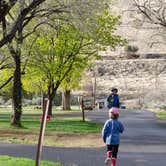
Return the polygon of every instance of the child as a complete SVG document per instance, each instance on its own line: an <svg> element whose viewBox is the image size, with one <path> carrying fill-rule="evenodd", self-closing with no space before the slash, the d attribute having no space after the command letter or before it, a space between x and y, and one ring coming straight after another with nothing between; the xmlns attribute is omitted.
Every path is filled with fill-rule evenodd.
<svg viewBox="0 0 166 166"><path fill-rule="evenodd" d="M109 111L109 117L110 119L105 122L102 132L102 137L104 142L107 146L107 157L105 161L105 164L109 164L107 163L111 162L111 166L116 166L116 162L118 151L118 149L120 141L120 136L119 136L124 130L123 124L118 120L119 115L119 111L118 108L114 107L112 107ZM111 159L112 157L112 161Z"/></svg>
<svg viewBox="0 0 166 166"><path fill-rule="evenodd" d="M112 108L113 107L117 107L118 109L120 105L119 102L119 97L117 93L118 93L118 89L116 88L112 88L111 92L112 90L112 92L108 97L106 100L107 101L107 105L108 109Z"/></svg>

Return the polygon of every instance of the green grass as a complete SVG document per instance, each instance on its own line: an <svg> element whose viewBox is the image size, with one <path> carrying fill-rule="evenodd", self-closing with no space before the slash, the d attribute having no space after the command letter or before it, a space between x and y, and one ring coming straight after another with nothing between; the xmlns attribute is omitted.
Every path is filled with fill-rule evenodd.
<svg viewBox="0 0 166 166"><path fill-rule="evenodd" d="M0 156L0 166L15 166L13 165L20 166L35 166L35 161L30 159L22 158L15 158L7 156ZM60 166L60 164L46 161L41 161L40 164L40 166Z"/></svg>
<svg viewBox="0 0 166 166"><path fill-rule="evenodd" d="M74 117L72 118L60 118L52 117L51 121L47 122L46 129L46 131L49 131L65 133L78 133L82 134L93 133L99 132L101 129L101 125L99 124L93 123L89 121L82 122L81 118ZM31 132L38 132L40 129L40 124L41 126L39 119L41 118L38 116L30 117L26 117L22 119L22 125L25 127L20 129L11 127L10 124L10 117L7 113L6 116L0 117L0 131L8 131L14 132L18 131L21 132L21 131L26 133Z"/></svg>
<svg viewBox="0 0 166 166"><path fill-rule="evenodd" d="M63 139L59 139L59 138L72 137L77 138L84 137L88 134L93 134L100 133L103 125L94 123L86 119L85 123L82 120L81 113L80 116L72 116L70 115L75 111L69 112L71 111L61 111L61 113L57 113L53 115L51 119L46 125L46 130L44 142L44 145L53 146L65 146L65 143ZM23 128L19 128L13 127L10 126L10 121L11 109L10 111L8 110L0 109L0 141L3 142L14 143L33 144L37 144L38 138L39 133L41 124L40 123L40 119L41 113L35 114L37 113L33 113L33 108L32 110L28 108L30 110L23 111L23 114L21 122L22 122ZM78 111L76 110L75 113L78 115Z"/></svg>
<svg viewBox="0 0 166 166"><path fill-rule="evenodd" d="M166 121L166 111L164 112L158 112L157 111L156 116L161 119L165 119Z"/></svg>
<svg viewBox="0 0 166 166"><path fill-rule="evenodd" d="M27 114L31 115L36 114L40 114L42 113L41 109L36 109L35 106L24 106L22 109L23 114ZM80 108L79 110L78 107L74 106L73 107L72 105L71 110L65 111L61 110L60 107L56 107L56 109L53 108L53 113L64 114L68 114L72 113L81 112ZM12 108L10 107L0 107L0 114L12 113L11 112Z"/></svg>
<svg viewBox="0 0 166 166"><path fill-rule="evenodd" d="M47 131L56 131L66 133L78 133L82 134L95 133L101 131L101 125L87 121L85 122L82 121L81 118L64 118L62 119L56 119L53 125L50 123L47 124Z"/></svg>
<svg viewBox="0 0 166 166"><path fill-rule="evenodd" d="M82 120L81 114L80 117L71 117L70 114L78 113L79 110L66 111L54 110L53 114L54 114L51 119L51 121L47 122L46 129L46 131L51 131L49 132L55 131L53 132L68 133L77 133L81 134L94 133L101 131L101 127L103 127L99 124L94 123L87 120L84 123ZM40 130L40 122L41 110L36 110L31 107L23 107L23 113L21 122L24 127L24 128L19 129L17 128L12 128L10 125L11 108L0 108L0 128L1 132L2 130L15 132L17 131L21 132L21 131L26 133L31 132L36 132ZM58 118L57 116L58 114Z"/></svg>

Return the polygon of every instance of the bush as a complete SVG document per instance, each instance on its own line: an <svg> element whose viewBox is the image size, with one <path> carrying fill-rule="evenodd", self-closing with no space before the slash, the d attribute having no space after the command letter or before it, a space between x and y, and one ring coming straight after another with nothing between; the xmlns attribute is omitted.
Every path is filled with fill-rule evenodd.
<svg viewBox="0 0 166 166"><path fill-rule="evenodd" d="M139 50L138 46L133 45L129 45L125 48L126 52L131 53L135 53Z"/></svg>

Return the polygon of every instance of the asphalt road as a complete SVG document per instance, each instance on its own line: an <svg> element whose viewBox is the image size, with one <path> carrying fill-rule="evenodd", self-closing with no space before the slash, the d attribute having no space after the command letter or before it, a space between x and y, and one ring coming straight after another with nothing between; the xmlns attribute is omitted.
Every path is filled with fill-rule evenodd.
<svg viewBox="0 0 166 166"><path fill-rule="evenodd" d="M151 112L143 111L137 110L139 111L130 111L123 110L121 113L121 117L120 119L123 123L125 127L124 133L121 137L121 143L118 156L117 166L166 166L166 123L159 123ZM44 147L43 150L42 160L56 161L62 163L62 166L104 166L103 162L105 158L105 148L64 148ZM27 145L11 144L0 143L0 155L7 155L17 157L25 157L35 159L36 155L36 146ZM104 111L96 112L88 112L84 115L94 121L104 123L107 118L107 113L108 112Z"/></svg>

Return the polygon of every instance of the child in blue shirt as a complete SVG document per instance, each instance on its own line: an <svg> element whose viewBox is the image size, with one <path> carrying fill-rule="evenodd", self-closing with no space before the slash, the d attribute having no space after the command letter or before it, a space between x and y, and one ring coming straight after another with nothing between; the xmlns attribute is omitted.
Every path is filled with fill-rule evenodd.
<svg viewBox="0 0 166 166"><path fill-rule="evenodd" d="M112 88L111 92L112 90L112 92L108 97L106 100L107 101L107 105L108 109L112 108L113 107L117 107L118 109L120 105L119 101L119 97L117 93L118 93L118 89L116 88Z"/></svg>
<svg viewBox="0 0 166 166"><path fill-rule="evenodd" d="M107 147L107 157L105 161L105 164L109 164L107 163L111 162L111 166L116 166L116 162L118 151L119 146L120 142L120 133L123 133L124 129L124 127L122 123L118 120L119 115L119 111L118 108L114 107L112 107L109 111L109 115L110 119L105 122L102 132L102 136L103 140ZM111 159L112 157L112 161Z"/></svg>

